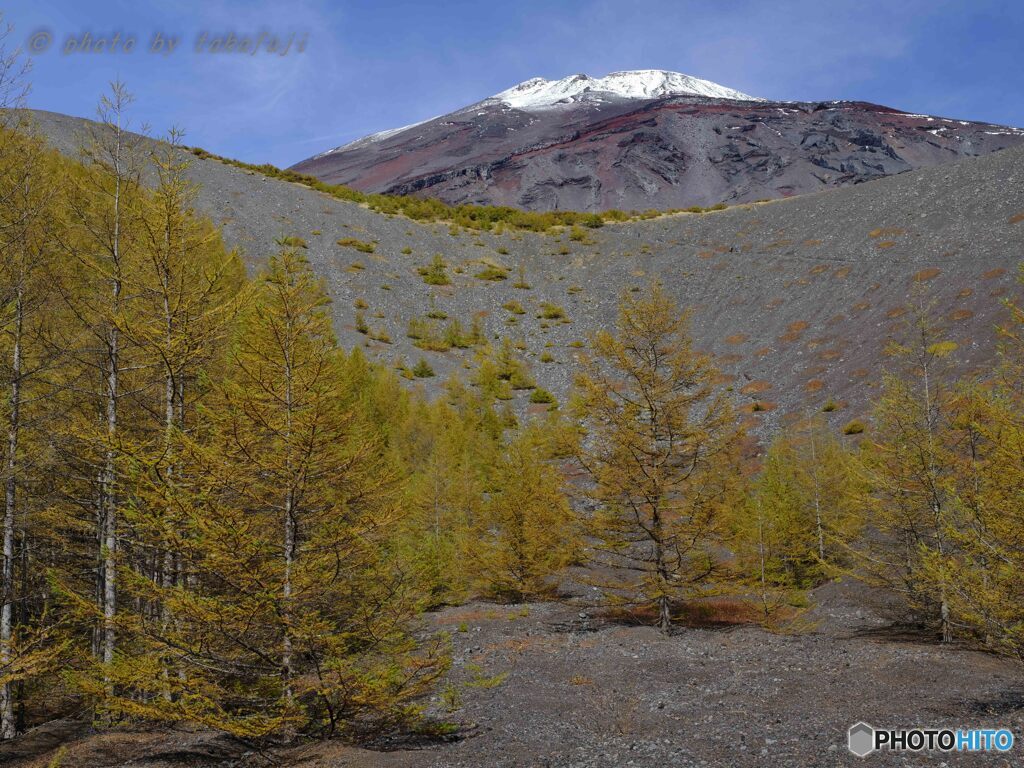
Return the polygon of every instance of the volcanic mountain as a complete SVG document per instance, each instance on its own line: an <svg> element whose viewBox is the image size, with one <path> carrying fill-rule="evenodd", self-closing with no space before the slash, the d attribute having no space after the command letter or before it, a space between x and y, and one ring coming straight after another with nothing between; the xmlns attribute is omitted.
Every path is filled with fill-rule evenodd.
<svg viewBox="0 0 1024 768"><path fill-rule="evenodd" d="M595 78L580 74L553 81L535 78L452 113L400 128L384 131L332 149L296 164L292 169L363 191L436 197L450 204L508 205L531 210L665 209L740 203L795 195L852 184L1024 144L1024 131L1017 128L922 115L859 101L779 102L757 98L717 84L674 72L642 69Z"/></svg>

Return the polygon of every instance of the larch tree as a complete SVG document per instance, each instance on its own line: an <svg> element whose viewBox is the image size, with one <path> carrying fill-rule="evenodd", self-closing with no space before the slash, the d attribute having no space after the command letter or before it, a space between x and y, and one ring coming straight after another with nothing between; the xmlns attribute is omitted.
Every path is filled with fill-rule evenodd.
<svg viewBox="0 0 1024 768"><path fill-rule="evenodd" d="M861 498L857 486L860 481L853 458L820 417L801 420L789 427L775 439L769 449L768 459L761 475L762 485L760 492L765 504L791 519L795 527L790 543L803 549L797 556L804 562L807 580L817 580L824 576L830 567L845 562L851 544L859 537L862 516L858 507Z"/></svg>
<svg viewBox="0 0 1024 768"><path fill-rule="evenodd" d="M751 596L750 601L755 604L765 625L772 625L779 613L803 604L805 589L809 586L802 573L806 551L804 546L809 532L793 514L799 505L786 502L793 490L790 486L777 486L775 474L770 471L772 460L770 457L766 469L742 504L737 504L734 509L733 530L730 546L735 555L738 581Z"/></svg>
<svg viewBox="0 0 1024 768"><path fill-rule="evenodd" d="M753 595L765 622L772 622L779 611L790 614L804 602L804 592L822 581L833 569L848 560L848 551L859 535L861 516L857 507L860 498L854 491L857 480L852 458L820 418L810 418L790 425L772 441L758 475L753 479L744 503L736 506L730 518L733 537L729 543L736 556L737 576Z"/></svg>
<svg viewBox="0 0 1024 768"><path fill-rule="evenodd" d="M950 358L957 345L946 338L931 317L930 305L919 296L903 343L891 343L888 353L902 365L902 375L886 374L882 394L875 407L875 427L871 439L864 441L861 455L862 497L869 534L861 539L857 560L861 571L868 579L893 590L904 598L908 607L937 624L943 642L952 640L953 622L947 593L949 585L942 580L935 582L923 568L923 557L932 552L943 558L951 554L955 541L949 536L953 505L966 432L957 428L959 406Z"/></svg>
<svg viewBox="0 0 1024 768"><path fill-rule="evenodd" d="M137 632L153 651L148 658L171 658L179 675L166 681L154 680L151 669L137 676L137 686L151 679L149 695L108 702L119 711L151 718L196 720L248 736L305 729L348 730L379 716L386 720L409 715L408 699L433 680L440 668L433 657L418 659L404 627L419 605L408 577L389 554L388 538L399 509L395 475L379 436L360 414L346 405L346 364L335 343L323 287L302 257L287 249L271 260L242 316L227 357L224 373L200 411L208 426L186 442L190 492L177 513L186 528L182 538L187 579L168 587L151 580L138 586L152 591L175 619L170 623L157 616L141 616ZM158 695L169 686L171 696Z"/></svg>
<svg viewBox="0 0 1024 768"><path fill-rule="evenodd" d="M471 533L481 521L486 478L497 461L500 442L504 430L489 401L455 382L448 387L448 396L432 404L420 403L401 426L402 460L410 479L406 489L408 515L402 521L404 549L425 591L429 605L439 605L465 599L471 586L471 575L467 559Z"/></svg>
<svg viewBox="0 0 1024 768"><path fill-rule="evenodd" d="M591 343L596 358L585 360L578 382L578 414L589 430L578 459L594 483L590 493L598 508L589 527L595 562L617 576L596 581L610 602L629 607L654 607L661 631L670 630L673 602L699 595L719 568L716 550L723 523L722 510L738 489L736 462L740 434L729 399L715 388L716 371L708 357L696 351L687 332L688 318L657 285L644 296L627 295L621 300L616 333L600 332Z"/></svg>
<svg viewBox="0 0 1024 768"><path fill-rule="evenodd" d="M975 638L989 648L1024 659L1024 613L1019 602L1024 584L1021 574L1024 563L1024 506L1020 491L1024 477L1024 421L1020 417L1023 400L995 382L963 384L958 392L957 431L963 436L964 460L957 470L958 482L948 484L943 534L948 544L945 548L921 548L921 580L938 586L949 607L949 622L963 639Z"/></svg>
<svg viewBox="0 0 1024 768"><path fill-rule="evenodd" d="M959 386L955 395L958 404L954 426L961 436L961 460L957 468L958 482L948 484L951 511L946 520L946 536L954 545L940 552L933 548L924 552L923 572L933 583L944 585L952 621L963 637L973 637L986 647L1024 661L1024 496L1021 491L1024 486L1024 340L1024 314L1017 303L1007 300L1008 320L1001 328L1000 364L992 377Z"/></svg>
<svg viewBox="0 0 1024 768"><path fill-rule="evenodd" d="M189 163L178 132L172 131L166 142L156 145L150 156L156 182L151 193L141 197L137 258L123 285L134 300L134 311L126 314L120 331L135 351L136 387L132 398L138 403L131 444L122 446L126 491L132 502L123 506L125 556L121 558L122 571L133 569L123 591L135 604L135 610L155 613L165 624L174 620L163 601L133 587L139 577L169 588L186 577L179 552L188 545L182 539L181 501L178 496L189 492L189 479L181 459L181 443L195 427L196 409L211 388L204 382L222 371L227 340L243 298L244 269L236 253L226 251L214 226L196 215L193 206L197 190L187 177ZM169 660L160 677L165 678L172 673ZM162 695L172 695L169 684ZM129 665L136 654L128 653Z"/></svg>
<svg viewBox="0 0 1024 768"><path fill-rule="evenodd" d="M76 464L77 486L67 488L68 504L96 521L96 561L95 598L98 616L93 644L95 658L106 669L114 662L116 643L117 586L120 514L123 503L122 473L129 403L136 388L136 377L144 375L130 340L123 335L137 298L125 289L140 257L143 158L140 137L127 130L127 111L134 98L118 80L100 100L97 123L83 152L86 171L72 175L67 210L73 224L64 244L67 255L80 271L83 279L67 289L66 300L81 329L81 340L71 352L78 367L77 382L67 390L75 396L69 407L66 453Z"/></svg>
<svg viewBox="0 0 1024 768"><path fill-rule="evenodd" d="M29 537L34 536L34 508L43 504L46 465L44 433L52 426L53 370L61 354L54 340L54 327L62 318L54 285L60 279L55 269L55 244L58 237L61 188L53 183L58 167L41 140L0 127L0 137L6 150L0 156L0 337L4 431L2 479L4 499L0 577L0 738L13 738L16 730L14 682L22 691L25 678L39 672L50 655L43 640L52 627L30 626L32 610L44 611L40 598L46 593L41 572L28 572Z"/></svg>
<svg viewBox="0 0 1024 768"><path fill-rule="evenodd" d="M116 83L79 162L61 157L25 134L0 127L0 480L4 490L0 608L0 736L5 738L56 714L93 706L101 722L192 722L255 738L297 732L355 734L418 717L421 696L446 668L441 643L413 640L409 622L432 601L413 550L427 505L418 495L434 461L439 492L444 519L478 523L509 419L475 394L460 405L434 405L402 389L393 373L337 349L324 287L301 256L286 248L257 281L247 281L239 257L226 251L215 227L196 214L185 149L176 141L150 143L125 130L129 94ZM449 560L463 563L469 542L459 536ZM418 434L415 449L399 443ZM443 436L449 416L458 426Z"/></svg>
<svg viewBox="0 0 1024 768"><path fill-rule="evenodd" d="M477 587L486 595L502 599L520 601L552 594L558 588L552 577L576 558L581 548L575 520L563 489L564 477L553 463L545 432L549 425L526 427L505 446L491 476L488 498L473 528L468 554Z"/></svg>
<svg viewBox="0 0 1024 768"><path fill-rule="evenodd" d="M468 595L469 583L464 554L471 525L477 521L481 512L482 483L464 426L457 423L458 413L450 412L451 421L447 423L432 418L428 423L440 430L436 441L431 445L423 464L419 465L409 489L411 515L407 520L407 538L410 561L415 564L417 577L426 589L431 605L440 605L460 601Z"/></svg>

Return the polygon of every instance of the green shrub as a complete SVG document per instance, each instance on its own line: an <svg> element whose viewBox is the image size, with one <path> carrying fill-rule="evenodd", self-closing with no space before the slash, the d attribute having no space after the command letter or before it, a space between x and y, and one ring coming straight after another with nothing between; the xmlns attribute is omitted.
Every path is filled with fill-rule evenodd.
<svg viewBox="0 0 1024 768"><path fill-rule="evenodd" d="M440 254L435 254L430 265L419 269L418 272L423 278L425 284L437 286L445 286L451 284L446 271L446 264Z"/></svg>
<svg viewBox="0 0 1024 768"><path fill-rule="evenodd" d="M531 403L538 404L555 404L556 401L553 395L549 392L541 387L536 387L531 393L529 399Z"/></svg>
<svg viewBox="0 0 1024 768"><path fill-rule="evenodd" d="M513 390L533 389L536 385L523 361L519 358L513 345L506 337L497 350L487 347L477 353L478 365L472 381L498 399L507 400L513 397Z"/></svg>
<svg viewBox="0 0 1024 768"><path fill-rule="evenodd" d="M466 349L475 345L479 340L479 331L475 324L468 333L464 329L458 319L453 319L447 326L444 331L443 340L449 347L454 347L460 349Z"/></svg>
<svg viewBox="0 0 1024 768"><path fill-rule="evenodd" d="M435 299L431 295L430 304L430 308L427 313L427 317L436 320L445 320L448 316L446 312L437 308L435 303Z"/></svg>
<svg viewBox="0 0 1024 768"><path fill-rule="evenodd" d="M474 275L478 279L490 281L500 281L508 279L508 272L505 270L495 266L489 265Z"/></svg>
<svg viewBox="0 0 1024 768"><path fill-rule="evenodd" d="M515 300L509 300L502 305L502 308L516 315L520 315L525 314L525 310L519 302Z"/></svg>
<svg viewBox="0 0 1024 768"><path fill-rule="evenodd" d="M518 279L512 286L517 289L527 290L531 289L531 285L525 281L525 268L520 264L517 270Z"/></svg>
<svg viewBox="0 0 1024 768"><path fill-rule="evenodd" d="M435 373L433 369L425 359L421 357L417 364L412 369L412 374L417 378L429 378L435 376Z"/></svg>
<svg viewBox="0 0 1024 768"><path fill-rule="evenodd" d="M844 435L854 435L863 433L866 428L864 424L858 420L852 420L845 425L842 431Z"/></svg>
<svg viewBox="0 0 1024 768"><path fill-rule="evenodd" d="M557 305L550 302L541 302L541 310L537 317L549 320L557 320L564 319L566 316L564 309Z"/></svg>
<svg viewBox="0 0 1024 768"><path fill-rule="evenodd" d="M362 241L355 238L348 237L337 240L337 244L340 246L353 248L361 252L368 253L372 253L375 251L375 247L374 243Z"/></svg>
<svg viewBox="0 0 1024 768"><path fill-rule="evenodd" d="M307 243L303 238L296 236L288 236L280 238L276 241L278 245L284 248L298 248L307 249L308 247Z"/></svg>

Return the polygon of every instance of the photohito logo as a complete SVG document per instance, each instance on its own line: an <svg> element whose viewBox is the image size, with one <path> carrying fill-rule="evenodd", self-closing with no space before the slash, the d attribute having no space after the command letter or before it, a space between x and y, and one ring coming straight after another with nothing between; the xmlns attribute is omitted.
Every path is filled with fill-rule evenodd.
<svg viewBox="0 0 1024 768"><path fill-rule="evenodd" d="M875 751L881 750L918 752L923 751L962 752L1006 752L1013 748L1014 735L1009 729L985 729L961 730L930 728L906 729L878 729L864 722L858 722L848 729L848 750L856 756L865 757Z"/></svg>

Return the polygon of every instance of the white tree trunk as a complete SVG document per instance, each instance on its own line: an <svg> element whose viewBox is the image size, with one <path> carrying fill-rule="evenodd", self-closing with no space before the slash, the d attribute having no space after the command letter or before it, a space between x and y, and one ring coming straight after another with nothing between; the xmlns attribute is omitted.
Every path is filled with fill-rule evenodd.
<svg viewBox="0 0 1024 768"><path fill-rule="evenodd" d="M13 623L13 604L16 591L14 575L14 546L17 509L16 505L18 445L20 426L21 386L21 340L23 324L23 282L19 281L15 305L14 332L10 388L5 493L5 506L2 539L2 607L0 611L0 669L6 667L12 659ZM0 686L0 739L12 739L15 735L15 725L12 688L8 681Z"/></svg>
<svg viewBox="0 0 1024 768"><path fill-rule="evenodd" d="M286 459L288 488L286 494L284 528L284 552L285 570L282 594L284 625L284 633L282 655L282 668L285 681L285 696L288 702L293 701L292 680L293 676L292 661L293 647L291 633L291 614L290 605L292 593L292 572L295 556L296 534L294 483L291 476L292 464L291 450L293 394L292 389L292 373L290 361L290 350L286 350L286 364L285 368L286 384Z"/></svg>
<svg viewBox="0 0 1024 768"><path fill-rule="evenodd" d="M102 605L103 621L102 662L107 666L113 662L116 644L115 618L116 614L117 515L116 482L116 444L118 429L119 378L120 370L120 336L119 331L122 283L121 242L122 202L122 131L119 101L116 107L115 141L113 149L114 197L113 208L112 257L112 275L111 315L107 339L106 425L107 441L100 491L100 519L102 554Z"/></svg>

